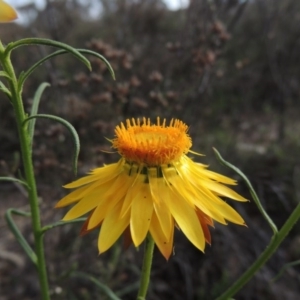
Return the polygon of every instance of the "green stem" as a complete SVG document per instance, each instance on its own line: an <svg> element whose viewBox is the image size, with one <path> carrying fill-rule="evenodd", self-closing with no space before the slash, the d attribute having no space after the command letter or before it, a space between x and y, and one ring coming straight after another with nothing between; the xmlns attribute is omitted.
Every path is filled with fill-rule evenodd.
<svg viewBox="0 0 300 300"><path fill-rule="evenodd" d="M144 256L142 270L140 285L138 294L137 299L138 300L145 300L148 289L150 278L153 254L154 246L154 241L150 234L149 234L146 240L146 243Z"/></svg>
<svg viewBox="0 0 300 300"><path fill-rule="evenodd" d="M226 291L219 297L215 300L228 300L238 292L254 275L270 258L274 253L285 238L289 232L300 218L300 205L299 203L290 216L278 233L274 234L270 243L263 253L259 257L245 273Z"/></svg>
<svg viewBox="0 0 300 300"><path fill-rule="evenodd" d="M11 101L14 109L18 131L22 157L25 176L26 180L31 212L32 225L34 236L35 248L37 259L37 267L41 291L42 299L45 300L50 300L44 252L43 237L41 230L41 223L37 191L32 160L31 149L31 144L30 137L27 130L27 126L23 126L23 122L27 117L25 113L21 94L18 88L18 82L10 58L10 53L5 53L5 49L0 41L0 59L4 71L9 75L10 79L8 79L9 88L11 92Z"/></svg>

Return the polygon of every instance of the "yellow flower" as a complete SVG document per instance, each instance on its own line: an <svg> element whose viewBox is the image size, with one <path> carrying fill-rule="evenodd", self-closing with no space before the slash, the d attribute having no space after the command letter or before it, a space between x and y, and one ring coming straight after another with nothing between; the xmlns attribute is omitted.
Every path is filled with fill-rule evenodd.
<svg viewBox="0 0 300 300"><path fill-rule="evenodd" d="M8 4L2 0L0 0L0 22L9 22L14 20L17 19L17 14L15 10Z"/></svg>
<svg viewBox="0 0 300 300"><path fill-rule="evenodd" d="M65 188L77 188L59 201L55 207L62 207L76 203L62 219L66 221L75 219L89 212L89 216L83 226L82 234L101 226L98 242L99 253L102 253L110 248L124 231L126 237L131 239L135 246L139 246L144 240L147 234L150 233L160 251L167 260L171 254L173 246L174 227L179 228L197 248L204 251L205 243L211 242L208 225L213 226L213 220L224 224L228 221L244 226L244 219L220 197L225 197L240 201L247 200L223 184L236 185L236 181L217 173L207 170L207 166L195 162L186 155L189 152L197 154L189 150L192 145L191 139L187 133L188 126L179 120L173 118L168 126L165 119L161 125L159 117L156 124L151 124L149 119L144 118L142 122L138 119L126 120L126 127L122 122L115 130L116 137L112 141L112 146L121 154L121 159L116 163L93 169L89 175L66 185Z"/></svg>

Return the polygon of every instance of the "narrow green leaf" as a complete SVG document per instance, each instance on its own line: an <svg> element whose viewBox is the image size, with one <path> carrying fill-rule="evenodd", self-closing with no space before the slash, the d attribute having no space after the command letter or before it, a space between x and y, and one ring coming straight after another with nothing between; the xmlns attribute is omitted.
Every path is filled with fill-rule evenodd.
<svg viewBox="0 0 300 300"><path fill-rule="evenodd" d="M44 91L50 84L48 83L43 83L41 84L40 84L34 96L30 115L32 116L37 114L40 101L42 95ZM36 119L33 119L29 122L28 127L28 131L30 139L31 145L32 148L34 132Z"/></svg>
<svg viewBox="0 0 300 300"><path fill-rule="evenodd" d="M7 45L4 55L8 55L11 51L19 47L29 45L43 45L50 46L62 49L72 54L80 60L87 66L90 71L91 67L90 63L79 51L72 47L64 43L48 39L38 38L24 38L26 39L21 39L15 42L12 42Z"/></svg>
<svg viewBox="0 0 300 300"><path fill-rule="evenodd" d="M87 219L85 218L80 218L76 219L68 221L59 221L49 225L44 226L41 231L43 233L44 233L49 230L53 228L69 224L74 223L83 222Z"/></svg>
<svg viewBox="0 0 300 300"><path fill-rule="evenodd" d="M11 208L6 211L5 216L6 221L11 231L14 235L16 239L19 243L25 252L34 264L37 265L37 257L35 253L30 246L18 228L13 219L12 214L22 216L29 217L32 215L29 213L25 212L15 209Z"/></svg>
<svg viewBox="0 0 300 300"><path fill-rule="evenodd" d="M10 99L11 97L11 93L9 89L4 85L2 81L0 81L0 90L4 92Z"/></svg>
<svg viewBox="0 0 300 300"><path fill-rule="evenodd" d="M295 266L300 265L300 260L296 260L296 261L291 262L284 265L280 271L272 280L272 282L274 282L278 280L283 274L286 270L290 268Z"/></svg>
<svg viewBox="0 0 300 300"><path fill-rule="evenodd" d="M77 162L80 149L80 142L79 137L75 129L72 124L71 124L67 121L64 119L57 116L46 114L39 114L31 116L24 120L23 125L23 126L30 120L37 118L44 118L53 120L58 122L65 126L70 132L72 135L74 143L75 149L74 148L73 163L73 171L76 176L77 172Z"/></svg>
<svg viewBox="0 0 300 300"><path fill-rule="evenodd" d="M19 90L23 91L23 86L28 77L41 65L46 61L51 58L59 54L56 53L62 53L60 52L67 53L67 51L61 50L60 50L46 56L37 62L33 65L25 72L23 70L20 75L18 81Z"/></svg>
<svg viewBox="0 0 300 300"><path fill-rule="evenodd" d="M7 77L5 78L10 79L10 76L4 71L0 71L0 77Z"/></svg>
<svg viewBox="0 0 300 300"><path fill-rule="evenodd" d="M114 80L116 79L114 71L112 67L106 58L100 54L94 51L85 49L76 49L81 53L91 55L96 57L103 61L106 65L111 75Z"/></svg>
<svg viewBox="0 0 300 300"><path fill-rule="evenodd" d="M37 62L32 66L25 72L22 73L19 78L19 85L20 89L22 89L25 81L35 70L35 69L41 65L46 61L56 56L63 54L67 54L69 52L65 50L59 50L57 51L52 53L46 56ZM105 57L96 52L90 50L84 49L75 49L80 53L92 55L98 58L103 61L106 65L113 79L115 80L115 75L113 69L110 64Z"/></svg>
<svg viewBox="0 0 300 300"><path fill-rule="evenodd" d="M0 177L0 181L5 181L16 182L26 186L27 188L27 183L25 181L12 177Z"/></svg>
<svg viewBox="0 0 300 300"><path fill-rule="evenodd" d="M119 297L122 297L128 294L133 292L138 291L140 283L139 279L137 282L136 280L136 282L129 285L126 285L122 290L116 291L116 295Z"/></svg>
<svg viewBox="0 0 300 300"><path fill-rule="evenodd" d="M244 173L236 167L223 159L220 153L214 148L213 147L213 151L214 151L217 158L221 163L222 164L226 166L235 172L240 175L246 184L249 190L251 195L259 210L271 228L274 234L277 234L278 232L277 226L274 223L263 207L255 191L250 182Z"/></svg>
<svg viewBox="0 0 300 300"><path fill-rule="evenodd" d="M72 275L72 276L77 277L88 280L94 283L99 289L103 291L108 298L108 299L113 300L121 300L109 287L104 284L100 282L94 277L90 275L80 272L74 272Z"/></svg>

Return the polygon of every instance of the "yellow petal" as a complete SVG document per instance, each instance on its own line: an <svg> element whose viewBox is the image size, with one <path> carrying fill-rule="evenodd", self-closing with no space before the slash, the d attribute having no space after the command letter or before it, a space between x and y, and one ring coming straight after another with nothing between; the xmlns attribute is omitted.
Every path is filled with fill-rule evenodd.
<svg viewBox="0 0 300 300"><path fill-rule="evenodd" d="M230 206L226 203L224 201L223 205L218 205L214 204L216 210L217 210L222 214L225 219L233 223L235 223L241 225L245 225L245 222L241 216Z"/></svg>
<svg viewBox="0 0 300 300"><path fill-rule="evenodd" d="M69 210L67 214L64 216L63 220L66 221L75 219L85 214L93 209L104 201L102 196L97 192L99 191L94 191L94 192L90 194L85 197Z"/></svg>
<svg viewBox="0 0 300 300"><path fill-rule="evenodd" d="M190 241L200 250L204 251L205 245L205 238L200 224L195 211L183 198L178 195L174 193L170 193L170 197L165 197L165 202L176 222L179 227Z"/></svg>
<svg viewBox="0 0 300 300"><path fill-rule="evenodd" d="M203 186L198 185L196 191L189 181L193 182L191 177L189 180L183 177L185 176L169 176L169 172L164 172L166 178L171 184L172 190L181 195L182 197L195 205L202 211L210 217L214 219L218 222L223 224L227 224L225 220L231 221L238 224L244 224L244 221L239 214L216 195L209 189L217 190L219 187L219 192L223 191L223 195L233 198L238 198L241 202L245 199L232 190L227 187L215 182L211 181L206 181L202 180ZM181 173L178 174L182 175Z"/></svg>
<svg viewBox="0 0 300 300"><path fill-rule="evenodd" d="M222 224L227 225L227 223L221 211L218 211L217 206L218 208L218 204L217 204L204 194L202 193L201 192L198 198L194 198L194 205L210 217L218 222Z"/></svg>
<svg viewBox="0 0 300 300"><path fill-rule="evenodd" d="M122 161L121 159L118 163L112 164L99 168L93 169L92 174L81 178L77 180L65 185L64 188L68 188L69 189L80 187L80 186L85 185L94 181L101 181L99 182L104 183L116 177L119 173L123 171L122 165Z"/></svg>
<svg viewBox="0 0 300 300"><path fill-rule="evenodd" d="M110 182L110 186L107 190L101 197L103 200L97 207L93 213L91 217L88 225L88 229L92 228L96 226L105 218L107 213L115 207L118 202L124 199L128 190L128 185L131 184L124 179L126 178L130 178L126 175L121 175L111 183Z"/></svg>
<svg viewBox="0 0 300 300"><path fill-rule="evenodd" d="M121 219L124 216L131 207L132 203L132 201L135 196L139 191L140 186L144 183L146 179L146 175L144 175L136 173L137 174L133 174L129 177L127 177L127 180L129 184L127 193L126 194L125 199L124 199L120 215Z"/></svg>
<svg viewBox="0 0 300 300"><path fill-rule="evenodd" d="M202 181L202 184L200 180L200 184L209 189L219 194L219 195L227 197L235 200L244 202L249 201L231 189L219 183L211 181Z"/></svg>
<svg viewBox="0 0 300 300"><path fill-rule="evenodd" d="M18 18L16 11L8 4L2 0L0 0L0 22L9 22L14 20Z"/></svg>
<svg viewBox="0 0 300 300"><path fill-rule="evenodd" d="M153 203L152 198L148 184L142 183L137 193L132 200L131 211L130 226L131 234L133 242L136 247L142 243L146 236L148 232L151 221L153 210Z"/></svg>
<svg viewBox="0 0 300 300"><path fill-rule="evenodd" d="M189 191L186 186L182 181L181 177L178 176L178 172L175 168L163 167L162 169L163 175L165 180L168 185L169 189L175 192L175 188L180 194L181 192L185 193L189 193ZM193 206L193 202L190 197L183 196L188 204L189 202L192 208Z"/></svg>
<svg viewBox="0 0 300 300"><path fill-rule="evenodd" d="M94 192L94 188L99 194L100 195L104 194L109 188L112 184L111 182L107 182L104 184L98 181L88 185L86 185L73 191L60 200L55 206L57 208L63 207L79 201L88 194L89 194Z"/></svg>
<svg viewBox="0 0 300 300"><path fill-rule="evenodd" d="M184 172L186 172L188 177L198 178L202 178L206 179L209 178L225 184L233 185L237 185L236 180L232 179L228 177L212 171L211 170L207 170L205 165L198 163L194 162L193 160L186 156L185 156L183 157L182 158L182 166L186 166L185 167L181 167Z"/></svg>
<svg viewBox="0 0 300 300"><path fill-rule="evenodd" d="M166 206L164 202L164 198L166 197L166 193L169 193L169 187L167 183L163 177L159 177L158 173L157 168L149 168L148 172L150 189L153 199L155 199L154 204L153 202L156 215L160 223L160 225L166 237L170 237L170 232L173 225L171 213Z"/></svg>
<svg viewBox="0 0 300 300"><path fill-rule="evenodd" d="M123 202L120 214L120 218L123 218L126 213L130 210L132 204L132 200L134 197L134 195L138 192L139 186L138 188L135 184L134 186L130 187L127 192Z"/></svg>
<svg viewBox="0 0 300 300"><path fill-rule="evenodd" d="M163 232L164 233L166 238L168 238L170 235L171 230L172 232L172 227L174 226L171 214L164 202L160 202L159 204L154 203L154 207L155 213L157 217ZM165 189L163 190L161 190L161 195L164 197L168 197L164 195L169 192L169 191Z"/></svg>
<svg viewBox="0 0 300 300"><path fill-rule="evenodd" d="M195 193L192 192L192 188L188 189L189 185L188 181L184 181L178 176L169 176L171 172L167 172L163 168L164 177L165 175L166 180L170 183L169 188L172 192L179 195L193 208L195 205L206 214L210 217L223 224L227 224L222 215L216 210L214 208L212 204L214 201L208 196L204 193L202 189L200 189ZM218 202L223 201L219 199Z"/></svg>
<svg viewBox="0 0 300 300"><path fill-rule="evenodd" d="M227 197L235 200L244 202L245 201L249 201L231 189L224 185L210 180L200 180L202 179L195 180L192 178L188 178L185 176L181 176L184 183L180 183L180 181L178 178L176 184L172 183L175 187L183 185L183 190L187 189L193 194L195 198L201 199L203 194L205 198L211 199L209 200L219 205L220 205L225 201L219 197L219 195ZM178 174L182 175L181 173Z"/></svg>
<svg viewBox="0 0 300 300"><path fill-rule="evenodd" d="M114 210L110 211L108 215L105 218L101 226L101 228L98 240L98 248L100 253L102 253L109 249L116 241L120 236L126 228L128 226L130 218L130 213L128 212L123 218L119 219L121 207L121 203L119 203L115 208Z"/></svg>
<svg viewBox="0 0 300 300"><path fill-rule="evenodd" d="M204 195L211 200L219 204L223 202L223 200L221 199L213 192L206 187L205 184L201 185L200 182L204 183L204 180L201 180L197 178L189 177L188 177L179 170L178 171L179 176L174 177L170 178L170 183L171 181L172 185L176 187L179 193L182 191L186 192L185 191L190 194L189 198L190 197L198 198ZM193 200L190 201L194 204Z"/></svg>
<svg viewBox="0 0 300 300"><path fill-rule="evenodd" d="M159 203L161 202L161 194L159 188L159 182L163 181L163 182L165 181L161 179L163 178L158 178L158 171L156 167L154 168L148 168L148 177L149 181L150 189L154 202Z"/></svg>
<svg viewBox="0 0 300 300"><path fill-rule="evenodd" d="M173 246L174 226L174 222L172 218L172 225L171 230L168 237L166 237L160 225L160 223L155 213L154 213L152 217L152 218L149 230L151 235L155 242L155 243L164 257L168 260L172 252Z"/></svg>
<svg viewBox="0 0 300 300"><path fill-rule="evenodd" d="M237 181L231 178L215 172L214 172L210 170L204 169L200 170L202 169L198 170L203 173L203 174L209 178L225 184L232 185L237 185Z"/></svg>

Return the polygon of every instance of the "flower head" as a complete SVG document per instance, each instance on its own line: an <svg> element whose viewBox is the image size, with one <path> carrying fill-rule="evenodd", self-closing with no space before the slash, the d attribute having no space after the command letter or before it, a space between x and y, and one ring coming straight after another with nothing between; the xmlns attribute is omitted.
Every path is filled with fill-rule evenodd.
<svg viewBox="0 0 300 300"><path fill-rule="evenodd" d="M76 189L59 201L55 207L63 207L71 204L75 204L65 216L63 220L72 220L89 212L89 216L82 229L84 233L101 226L98 241L98 246L100 254L110 248L123 233L131 238L135 246L139 246L144 240L147 234L150 233L160 251L167 260L171 254L173 247L174 227L179 228L197 248L204 251L206 242L210 244L211 240L208 225L213 226L213 220L226 225L228 221L244 226L244 221L240 215L220 197L225 197L240 201L247 200L225 185L236 185L235 180L209 170L205 165L195 162L187 156L193 143L187 133L188 127L181 120L174 119L167 125L165 119L161 124L159 117L156 124L151 124L149 119L144 118L142 122L138 119L127 120L125 126L122 122L115 130L116 137L112 141L112 147L116 149L122 157L118 162L95 169L87 176L66 185L65 188Z"/></svg>
<svg viewBox="0 0 300 300"><path fill-rule="evenodd" d="M0 22L9 22L14 20L17 19L17 14L15 10L8 4L2 0L0 0Z"/></svg>

